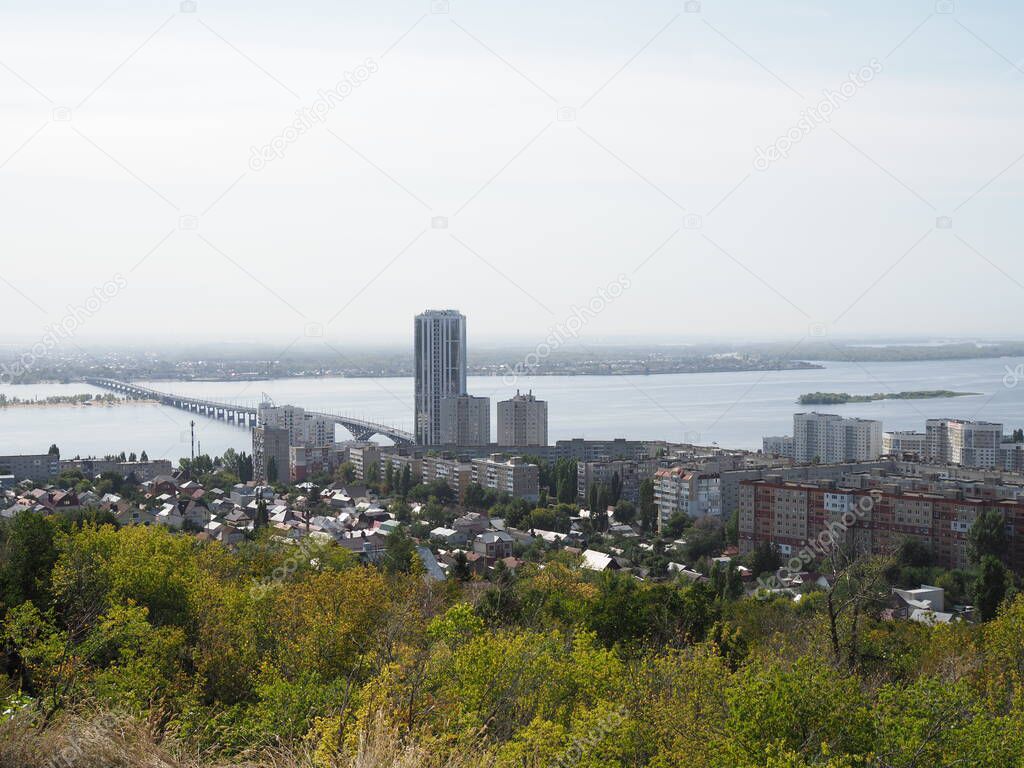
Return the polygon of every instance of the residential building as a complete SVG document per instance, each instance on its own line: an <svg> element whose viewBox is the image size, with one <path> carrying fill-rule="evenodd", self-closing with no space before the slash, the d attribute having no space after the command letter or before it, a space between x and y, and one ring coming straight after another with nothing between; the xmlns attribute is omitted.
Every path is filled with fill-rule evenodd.
<svg viewBox="0 0 1024 768"><path fill-rule="evenodd" d="M914 539L928 547L937 566L949 569L969 567L968 542L970 528L981 513L993 509L1005 518L1009 550L1006 556L1007 565L1016 571L1024 567L1024 500L974 496L970 483L861 475L849 478L849 482L789 482L776 477L741 482L738 520L740 553L746 554L764 542L770 543L785 557L795 557L807 552L816 559L837 543L853 547L855 551L882 555L894 553L906 539Z"/></svg>
<svg viewBox="0 0 1024 768"><path fill-rule="evenodd" d="M521 498L535 502L539 500L539 467L526 461L520 457L507 458L501 454L492 454L488 459L472 459L472 481L484 487L500 492L507 493L516 498Z"/></svg>
<svg viewBox="0 0 1024 768"><path fill-rule="evenodd" d="M794 458L794 436L765 436L762 441L762 450L764 454L771 456L777 456L787 458Z"/></svg>
<svg viewBox="0 0 1024 768"><path fill-rule="evenodd" d="M833 463L851 461L864 461L876 459L882 454L882 425L881 421L853 418L845 418L832 414L812 413L794 413L794 460L799 463Z"/></svg>
<svg viewBox="0 0 1024 768"><path fill-rule="evenodd" d="M975 468L995 468L1001 464L1000 447L1003 441L1003 424L951 419L929 419L926 423L927 455L929 460L939 463L946 463Z"/></svg>
<svg viewBox="0 0 1024 768"><path fill-rule="evenodd" d="M336 445L313 446L307 445L296 446L289 446L289 478L292 483L300 483L313 476L324 474L333 474L339 465L345 452L343 447Z"/></svg>
<svg viewBox="0 0 1024 768"><path fill-rule="evenodd" d="M375 471L379 471L380 464L381 446L372 442L360 442L349 445L347 450L349 462L353 465L355 476L358 480L367 481L371 466L375 467Z"/></svg>
<svg viewBox="0 0 1024 768"><path fill-rule="evenodd" d="M473 542L473 551L486 557L490 562L512 556L514 539L509 533L502 531L486 531L477 535Z"/></svg>
<svg viewBox="0 0 1024 768"><path fill-rule="evenodd" d="M924 458L927 454L927 448L928 442L926 433L911 431L897 431L895 432L884 432L883 437L883 454L895 456L906 454L911 454Z"/></svg>
<svg viewBox="0 0 1024 768"><path fill-rule="evenodd" d="M255 479L261 483L271 482L276 479L283 481L289 476L290 456L289 451L290 443L289 430L281 427L259 425L254 428L252 433L253 449L253 466Z"/></svg>
<svg viewBox="0 0 1024 768"><path fill-rule="evenodd" d="M46 482L56 479L60 472L60 460L59 453L53 454L27 455L12 455L0 456L0 474L7 474L14 475L18 481L28 479L38 482Z"/></svg>
<svg viewBox="0 0 1024 768"><path fill-rule="evenodd" d="M497 445L502 446L520 447L525 446L546 446L548 442L548 406L546 401L538 400L531 391L524 395L517 390L516 395L508 400L500 401L497 406Z"/></svg>
<svg viewBox="0 0 1024 768"><path fill-rule="evenodd" d="M674 514L683 513L694 518L707 516L720 517L722 512L720 476L716 473L704 473L680 467L658 469L654 475L654 485L655 503L658 509L658 518L659 532L662 523L669 520Z"/></svg>
<svg viewBox="0 0 1024 768"><path fill-rule="evenodd" d="M1024 473L1024 443L1004 441L1000 447L1000 468L1005 471L1019 473Z"/></svg>
<svg viewBox="0 0 1024 768"><path fill-rule="evenodd" d="M422 483L430 483L438 479L443 480L459 499L463 499L467 488L473 480L473 469L470 463L448 456L427 455L422 458Z"/></svg>
<svg viewBox="0 0 1024 768"><path fill-rule="evenodd" d="M423 471L422 466L423 461L422 456L414 453L409 453L407 449L398 449L393 452L382 452L380 456L380 479L387 478L387 469L390 465L393 481L393 486L398 486L404 473L408 467L411 485L418 485L422 480Z"/></svg>
<svg viewBox="0 0 1024 768"><path fill-rule="evenodd" d="M298 406L287 405L277 406L266 401L258 406L257 424L287 430L289 437L289 445L305 445L316 446L333 445L335 441L335 426L333 421L325 417L315 415Z"/></svg>
<svg viewBox="0 0 1024 768"><path fill-rule="evenodd" d="M619 498L635 503L639 503L639 489L643 480L653 476L657 468L657 461L653 459L606 459L595 461L577 461L577 499L585 502L589 497L590 488L595 485L612 487L614 478L617 477L620 488Z"/></svg>
<svg viewBox="0 0 1024 768"><path fill-rule="evenodd" d="M429 310L415 317L414 344L415 404L415 432L417 445L443 445L442 433L441 400L466 394L466 317L455 310Z"/></svg>
<svg viewBox="0 0 1024 768"><path fill-rule="evenodd" d="M465 395L441 398L440 404L441 444L453 446L481 446L490 444L490 398Z"/></svg>

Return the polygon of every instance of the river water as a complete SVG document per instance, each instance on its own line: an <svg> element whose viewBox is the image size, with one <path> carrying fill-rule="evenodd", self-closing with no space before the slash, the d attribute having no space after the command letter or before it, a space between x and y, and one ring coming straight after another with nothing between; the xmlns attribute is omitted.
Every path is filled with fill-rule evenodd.
<svg viewBox="0 0 1024 768"><path fill-rule="evenodd" d="M549 402L549 440L577 437L594 439L618 437L696 442L739 448L759 448L764 435L791 434L793 413L805 409L795 402L800 394L816 391L867 393L930 389L976 392L980 395L936 400L892 401L817 407L821 411L882 420L886 430L923 429L925 418L963 418L1003 422L1007 431L1024 426L1024 358L852 364L828 362L823 370L630 376L551 376L523 378L512 384L499 377L469 377L469 393L492 397L492 435L496 418L496 402L513 394L518 386ZM120 406L0 408L0 454L44 452L55 442L64 456L146 451L151 458L179 458L189 453L191 419L202 451L219 454L228 448L251 450L249 430L164 406L136 404ZM232 402L256 404L265 392L277 402L369 419L412 431L413 381L407 378L318 378L245 382L140 382L155 389ZM0 385L0 393L22 398L101 391L83 384ZM338 439L348 439L347 433L339 428Z"/></svg>

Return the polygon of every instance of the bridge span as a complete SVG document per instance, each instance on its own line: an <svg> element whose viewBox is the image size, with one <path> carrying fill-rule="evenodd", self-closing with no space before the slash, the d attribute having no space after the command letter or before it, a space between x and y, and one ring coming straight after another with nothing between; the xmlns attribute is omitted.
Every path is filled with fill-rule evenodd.
<svg viewBox="0 0 1024 768"><path fill-rule="evenodd" d="M237 424L243 427L255 427L258 420L258 409L254 406L228 403L163 392L127 382L105 378L87 378L85 383L133 398L155 400L161 404ZM414 434L387 425L327 412L307 410L312 416L324 418L342 426L357 440L364 441L375 435L381 435L400 445L411 445L415 443Z"/></svg>

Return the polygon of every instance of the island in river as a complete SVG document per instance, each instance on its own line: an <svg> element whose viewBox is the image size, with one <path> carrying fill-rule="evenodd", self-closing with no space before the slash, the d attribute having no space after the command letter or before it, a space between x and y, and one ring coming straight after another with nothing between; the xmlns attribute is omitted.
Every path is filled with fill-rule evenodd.
<svg viewBox="0 0 1024 768"><path fill-rule="evenodd" d="M797 402L802 405L835 405L851 403L863 403L884 400L908 400L946 398L977 395L981 393L967 392L957 392L945 390L921 390L893 393L877 393L865 395L853 395L846 393L817 392L801 395Z"/></svg>

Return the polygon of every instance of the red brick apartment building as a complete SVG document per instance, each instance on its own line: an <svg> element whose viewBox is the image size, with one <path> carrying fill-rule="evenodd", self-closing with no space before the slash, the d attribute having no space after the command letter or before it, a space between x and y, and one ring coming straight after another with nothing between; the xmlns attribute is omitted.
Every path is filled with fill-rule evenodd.
<svg viewBox="0 0 1024 768"><path fill-rule="evenodd" d="M821 554L831 543L830 530L837 541L853 545L857 551L885 554L895 551L905 538L917 539L930 547L936 565L947 568L965 568L968 564L967 544L969 530L979 514L988 509L998 510L1005 518L1010 545L1005 564L1017 572L1024 572L1024 502L999 498L989 489L951 487L932 490L907 489L904 484L893 482L862 483L862 487L848 487L829 481L813 484L769 479L741 481L738 501L739 545L741 554L749 553L761 542L771 542L784 557L795 557L806 551Z"/></svg>

